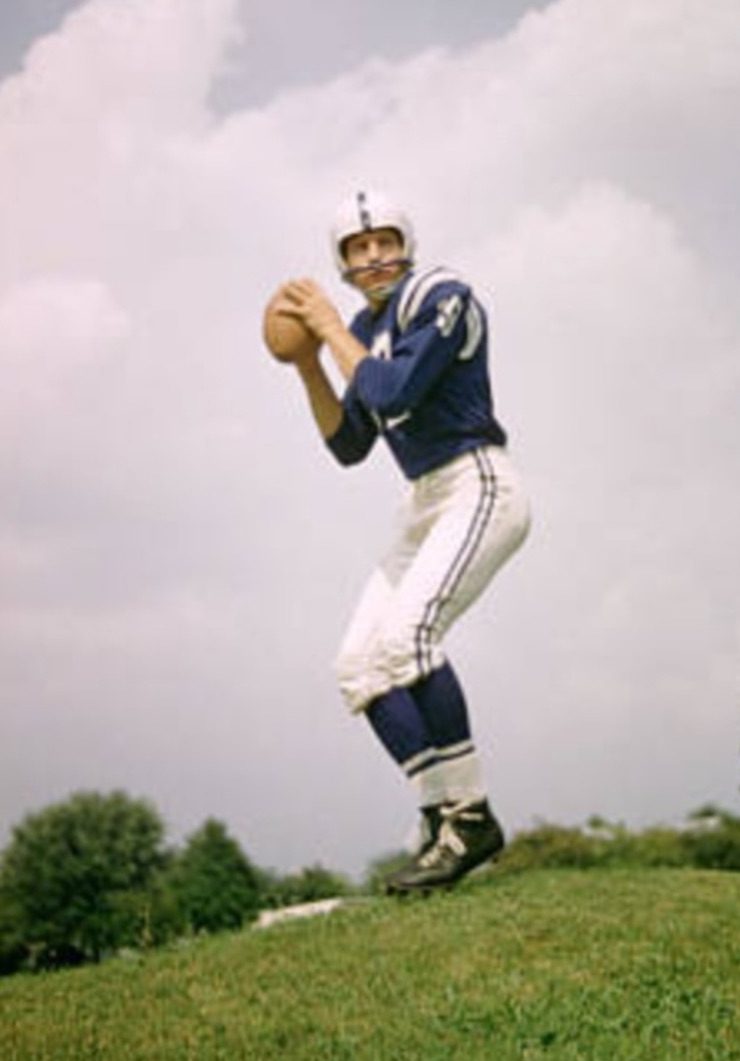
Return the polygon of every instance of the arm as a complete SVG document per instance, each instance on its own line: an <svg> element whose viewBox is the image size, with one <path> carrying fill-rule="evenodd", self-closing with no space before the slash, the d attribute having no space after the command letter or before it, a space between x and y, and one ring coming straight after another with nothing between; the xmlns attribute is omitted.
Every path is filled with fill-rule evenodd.
<svg viewBox="0 0 740 1061"><path fill-rule="evenodd" d="M344 402L340 401L318 357L315 353L294 363L305 389L314 420L325 442L337 460L344 465L355 464L362 460L371 449L378 435L376 424L358 402L351 389L346 394Z"/></svg>

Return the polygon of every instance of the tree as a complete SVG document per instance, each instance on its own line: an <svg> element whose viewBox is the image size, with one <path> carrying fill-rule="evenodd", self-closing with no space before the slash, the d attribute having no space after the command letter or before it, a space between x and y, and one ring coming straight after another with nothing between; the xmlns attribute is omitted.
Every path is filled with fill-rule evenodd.
<svg viewBox="0 0 740 1061"><path fill-rule="evenodd" d="M28 957L28 950L24 943L20 929L20 918L18 908L0 900L0 976L13 973L22 968Z"/></svg>
<svg viewBox="0 0 740 1061"><path fill-rule="evenodd" d="M145 892L167 860L162 846L164 827L156 811L147 801L131 799L125 792L117 791L107 795L80 791L66 800L26 817L15 829L0 863L0 907L13 911L16 933L32 966L51 966L99 960L102 956L131 941L132 916L121 916L124 895Z"/></svg>
<svg viewBox="0 0 740 1061"><path fill-rule="evenodd" d="M235 840L228 836L225 826L215 819L208 819L198 831L191 835L173 867L170 880L184 914L185 919L193 931L216 931L237 928L255 916L259 905L259 886L257 874Z"/></svg>

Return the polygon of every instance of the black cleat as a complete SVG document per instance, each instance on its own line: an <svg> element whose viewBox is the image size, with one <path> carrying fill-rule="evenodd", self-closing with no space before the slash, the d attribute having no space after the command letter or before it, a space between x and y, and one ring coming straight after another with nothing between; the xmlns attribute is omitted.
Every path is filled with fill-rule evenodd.
<svg viewBox="0 0 740 1061"><path fill-rule="evenodd" d="M387 894L424 893L436 888L451 886L472 870L491 859L501 851L504 845L503 833L486 800L442 806L440 810L440 822L437 838L387 881Z"/></svg>
<svg viewBox="0 0 740 1061"><path fill-rule="evenodd" d="M395 885L396 878L404 876L416 862L422 856L436 844L442 824L444 811L453 805L442 803L420 807L421 819L418 829L418 840L409 856L398 869L385 878L385 888L386 894L394 894L396 890Z"/></svg>

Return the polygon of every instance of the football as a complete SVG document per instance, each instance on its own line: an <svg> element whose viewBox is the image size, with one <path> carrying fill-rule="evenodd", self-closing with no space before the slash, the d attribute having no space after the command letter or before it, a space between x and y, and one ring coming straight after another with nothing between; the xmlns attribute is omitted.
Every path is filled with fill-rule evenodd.
<svg viewBox="0 0 740 1061"><path fill-rule="evenodd" d="M282 308L283 298L282 289L278 289L266 305L263 318L263 338L268 349L277 360L290 363L316 352L321 344L297 317L292 316Z"/></svg>

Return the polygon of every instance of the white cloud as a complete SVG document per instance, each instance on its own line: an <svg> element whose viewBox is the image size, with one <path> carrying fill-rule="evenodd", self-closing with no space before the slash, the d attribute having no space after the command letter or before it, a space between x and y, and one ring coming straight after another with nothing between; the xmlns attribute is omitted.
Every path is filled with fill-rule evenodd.
<svg viewBox="0 0 740 1061"><path fill-rule="evenodd" d="M731 3L560 0L504 37L455 54L433 51L403 63L375 61L330 84L283 94L268 106L220 118L207 109L208 90L235 29L232 0L148 0L126 5L93 0L30 52L23 72L0 87L0 219L0 349L14 446L0 454L0 476L8 505L0 538L0 563L9 588L2 617L6 732L26 742L35 787L21 782L16 751L0 773L7 818L75 785L121 783L159 799L175 823L189 828L213 812L239 827L261 861L286 864L315 859L355 866L390 842L401 788L359 724L343 718L329 664L354 593L389 528L396 484L385 459L353 474L335 470L316 441L292 372L271 364L259 346L259 318L265 296L286 273L315 272L350 307L333 276L323 231L334 202L359 178L405 193L418 220L422 251L458 265L496 295L498 405L534 494L535 532L521 557L456 639L486 746L496 738L495 791L514 825L538 813L578 816L602 810L636 818L687 810L694 797L730 798L730 766L711 757L729 743L736 600L737 350L736 237L724 220L738 174L734 150L740 65L730 44L740 16ZM337 807L366 805L371 790L375 807L342 815L328 834L317 825ZM652 744L671 717L679 721L653 767ZM694 721L701 701L714 725L704 740ZM259 825L247 809L268 806L272 824ZM696 748L698 764L686 786L686 763Z"/></svg>
<svg viewBox="0 0 740 1061"><path fill-rule="evenodd" d="M0 301L0 343L5 381L0 409L6 430L13 421L41 415L60 415L58 404L63 393L65 382L85 372L87 367L110 352L127 338L129 330L127 317L116 304L104 284L97 280L78 280L58 276L40 277L9 287Z"/></svg>

